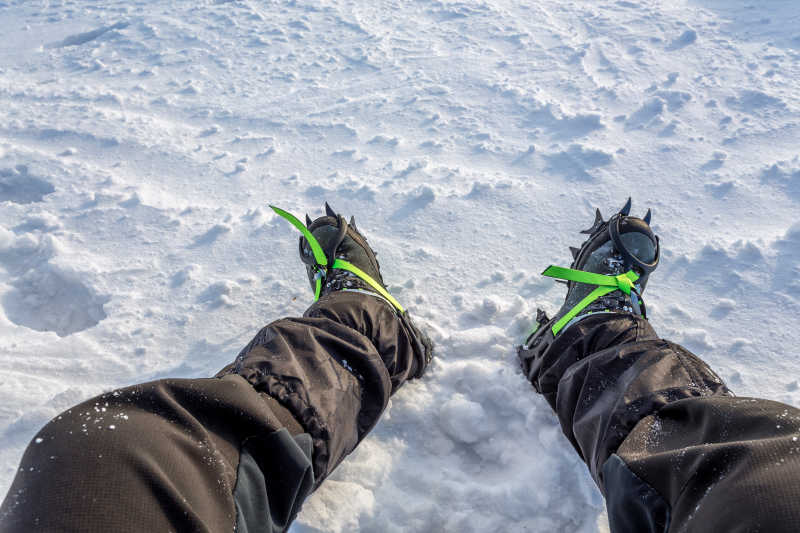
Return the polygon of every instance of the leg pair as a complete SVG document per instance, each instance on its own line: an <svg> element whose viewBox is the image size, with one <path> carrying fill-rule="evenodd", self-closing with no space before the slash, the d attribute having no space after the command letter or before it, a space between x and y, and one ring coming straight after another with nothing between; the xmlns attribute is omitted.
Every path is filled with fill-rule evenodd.
<svg viewBox="0 0 800 533"><path fill-rule="evenodd" d="M230 365L212 379L166 380L129 387L94 398L60 415L41 430L29 447L0 512L0 531L284 531L306 498L373 427L391 395L409 378L421 376L431 356L431 344L394 300L387 297L376 259L357 227L329 210L325 217L305 223L299 249L318 301L300 318L278 320L264 328ZM566 304L553 320L539 316L539 327L519 353L526 376L553 407L566 434L606 497L612 531L796 531L800 523L796 494L800 489L800 411L773 401L735 398L709 367L682 347L659 339L648 323L641 294L658 257L658 243L649 228L649 218L628 217L629 205L607 224L599 216L582 248L573 250L573 268L549 271L570 280Z"/></svg>

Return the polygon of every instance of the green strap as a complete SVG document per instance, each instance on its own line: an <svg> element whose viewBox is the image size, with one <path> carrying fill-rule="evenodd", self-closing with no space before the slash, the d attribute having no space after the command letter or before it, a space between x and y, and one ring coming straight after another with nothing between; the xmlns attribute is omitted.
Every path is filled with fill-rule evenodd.
<svg viewBox="0 0 800 533"><path fill-rule="evenodd" d="M315 279L315 288L314 301L316 302L319 298L321 293L322 279L322 271L317 271L317 273Z"/></svg>
<svg viewBox="0 0 800 533"><path fill-rule="evenodd" d="M315 259L318 265L327 266L327 258L321 246L316 239L301 221L288 212L274 206L268 206L280 216L288 221L301 232L308 242L312 250Z"/></svg>
<svg viewBox="0 0 800 533"><path fill-rule="evenodd" d="M389 302L402 314L405 311L398 301L394 298L376 281L371 277L356 266L346 261L337 258L334 262L332 268L347 270L353 273L367 283Z"/></svg>
<svg viewBox="0 0 800 533"><path fill-rule="evenodd" d="M558 321L551 328L554 336L581 311L595 300L618 289L611 287L598 287L588 295L575 306Z"/></svg>
<svg viewBox="0 0 800 533"><path fill-rule="evenodd" d="M550 277L599 286L577 304L557 322L551 328L554 336L587 306L599 298L614 291L619 290L628 296L634 286L634 282L639 279L639 275L632 270L616 276L611 276L565 268L551 265L541 274Z"/></svg>
<svg viewBox="0 0 800 533"><path fill-rule="evenodd" d="M321 246L317 240L300 220L289 213L277 207L270 205L269 207L280 216L288 221L301 232L308 242L312 250L318 268L315 278L315 290L314 301L318 300L321 294L322 278L325 277L327 270L327 258ZM403 308L396 299L391 296L380 284L358 267L346 261L336 258L331 266L334 269L340 269L350 271L365 282L395 307L401 314L405 312Z"/></svg>
<svg viewBox="0 0 800 533"><path fill-rule="evenodd" d="M610 287L621 290L626 294L629 295L634 282L639 279L639 275L631 270L623 274L615 276L611 276L577 270L561 267L551 265L541 274L549 277L588 284Z"/></svg>

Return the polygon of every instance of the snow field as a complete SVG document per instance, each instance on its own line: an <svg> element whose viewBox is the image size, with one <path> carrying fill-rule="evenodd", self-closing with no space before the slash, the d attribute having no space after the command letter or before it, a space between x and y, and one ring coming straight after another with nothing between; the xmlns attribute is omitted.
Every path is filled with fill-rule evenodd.
<svg viewBox="0 0 800 533"><path fill-rule="evenodd" d="M602 499L547 406L518 372L514 349L533 322L537 306L554 313L562 302L563 288L538 275L548 264L565 264L598 206L607 217L632 194L634 215L653 207L653 224L663 243L662 264L650 280L647 303L656 330L706 359L740 396L758 395L800 406L797 318L800 265L800 89L800 10L792 0L754 4L742 0L622 1L339 1L117 2L0 0L0 479L0 493L8 488L26 443L49 418L77 402L118 386L164 377L207 377L229 362L259 328L275 318L302 313L311 300L292 229L265 206L272 203L299 215L319 216L324 201L355 219L377 252L390 292L426 326L437 342L437 357L426 378L403 387L374 431L306 504L294 531L605 531Z"/></svg>

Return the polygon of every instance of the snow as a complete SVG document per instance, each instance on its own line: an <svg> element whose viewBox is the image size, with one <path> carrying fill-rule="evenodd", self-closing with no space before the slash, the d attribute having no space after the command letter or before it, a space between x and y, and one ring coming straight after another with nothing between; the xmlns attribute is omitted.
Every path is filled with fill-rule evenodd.
<svg viewBox="0 0 800 533"><path fill-rule="evenodd" d="M437 358L425 378L400 390L375 430L305 505L293 531L607 531L603 501L547 406L518 371L514 347L531 326L538 306L553 313L563 300L563 287L538 275L549 264L565 264L597 207L607 216L632 194L636 215L651 207L664 254L646 294L652 322L660 334L698 351L741 396L758 395L800 406L797 317L800 305L800 30L800 8L794 0L712 0L568 2L493 0L333 1L1 1L0 6L0 380L0 492L6 493L26 444L48 419L82 399L131 383L166 377L206 377L225 365L266 321L301 313L312 300L291 227L267 209L267 204L318 217L324 201L355 220L376 249L391 293L430 330L438 345Z"/></svg>

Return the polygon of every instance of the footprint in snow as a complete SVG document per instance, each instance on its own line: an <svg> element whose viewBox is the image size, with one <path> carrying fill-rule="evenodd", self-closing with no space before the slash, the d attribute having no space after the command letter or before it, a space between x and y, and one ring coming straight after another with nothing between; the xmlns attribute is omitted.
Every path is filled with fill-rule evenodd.
<svg viewBox="0 0 800 533"><path fill-rule="evenodd" d="M28 204L38 202L42 202L45 196L56 191L52 184L45 180L30 174L27 165L18 165L14 168L0 169L0 202L7 201L19 204Z"/></svg>

